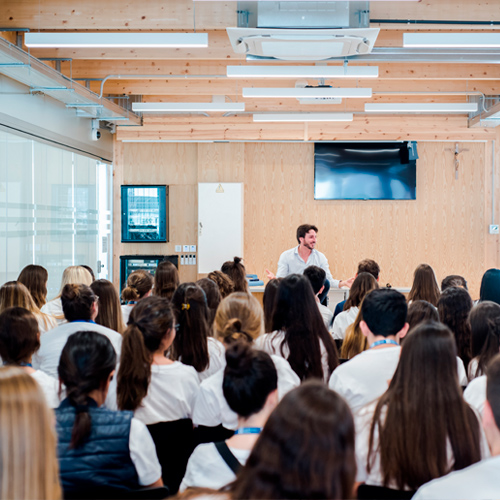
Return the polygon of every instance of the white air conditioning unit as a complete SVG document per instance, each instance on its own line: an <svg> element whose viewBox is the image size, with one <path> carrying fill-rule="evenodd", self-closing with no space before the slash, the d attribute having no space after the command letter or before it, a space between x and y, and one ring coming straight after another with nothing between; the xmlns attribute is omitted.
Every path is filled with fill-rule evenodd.
<svg viewBox="0 0 500 500"><path fill-rule="evenodd" d="M315 29L279 29L257 28L236 28L227 28L227 32L234 51L238 53L243 53L249 56L258 56L263 58L293 61L317 61L366 54L371 52L379 32L379 28Z"/></svg>

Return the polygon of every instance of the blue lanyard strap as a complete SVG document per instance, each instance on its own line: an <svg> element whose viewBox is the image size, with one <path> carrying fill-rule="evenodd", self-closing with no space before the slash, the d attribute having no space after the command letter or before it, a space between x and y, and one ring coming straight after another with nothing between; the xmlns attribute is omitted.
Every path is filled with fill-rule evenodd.
<svg viewBox="0 0 500 500"><path fill-rule="evenodd" d="M242 434L260 434L260 433L262 429L261 427L242 427L244 428L240 428L235 431L235 435Z"/></svg>
<svg viewBox="0 0 500 500"><path fill-rule="evenodd" d="M392 344L398 346L400 345L395 341L390 339L381 339L383 340L379 340L370 345L370 349L379 345L388 344Z"/></svg>
<svg viewBox="0 0 500 500"><path fill-rule="evenodd" d="M23 362L19 362L18 365L18 366L23 367L32 367L32 363ZM8 366L9 364L8 362L4 362L3 364L4 366Z"/></svg>

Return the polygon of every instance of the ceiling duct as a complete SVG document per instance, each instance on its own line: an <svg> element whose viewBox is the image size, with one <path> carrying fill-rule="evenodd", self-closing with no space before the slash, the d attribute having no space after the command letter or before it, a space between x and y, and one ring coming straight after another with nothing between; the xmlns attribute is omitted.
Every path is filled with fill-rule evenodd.
<svg viewBox="0 0 500 500"><path fill-rule="evenodd" d="M294 1L279 2L269 1L238 2L238 28L227 28L228 35L235 52L261 58L294 61L316 61L360 55L366 55L372 51L379 29L369 27L369 2L343 1L336 2Z"/></svg>

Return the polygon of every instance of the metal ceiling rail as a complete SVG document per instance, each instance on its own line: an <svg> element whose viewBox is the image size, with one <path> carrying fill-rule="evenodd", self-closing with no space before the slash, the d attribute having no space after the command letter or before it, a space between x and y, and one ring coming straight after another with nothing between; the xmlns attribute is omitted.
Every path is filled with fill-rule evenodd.
<svg viewBox="0 0 500 500"><path fill-rule="evenodd" d="M16 46L0 38L0 73L29 87L32 93L42 93L63 103L68 107L85 110L85 117L110 121L116 120L125 121L120 125L141 125L141 118L127 109L99 96L85 87L55 70Z"/></svg>

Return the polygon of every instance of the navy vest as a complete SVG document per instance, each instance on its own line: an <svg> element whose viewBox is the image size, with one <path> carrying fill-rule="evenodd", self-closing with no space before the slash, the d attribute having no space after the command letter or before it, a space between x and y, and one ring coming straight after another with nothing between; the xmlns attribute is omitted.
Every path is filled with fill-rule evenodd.
<svg viewBox="0 0 500 500"><path fill-rule="evenodd" d="M103 488L114 488L131 489L139 487L137 472L130 457L129 444L130 427L133 413L128 411L113 411L98 407L96 402L89 398L89 412L91 419L91 432L89 437L82 446L75 449L69 449L76 410L66 398L55 411L56 415L56 426L58 438L58 454L62 486L65 493L86 490L91 490Z"/></svg>

